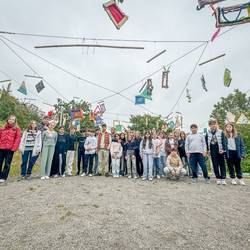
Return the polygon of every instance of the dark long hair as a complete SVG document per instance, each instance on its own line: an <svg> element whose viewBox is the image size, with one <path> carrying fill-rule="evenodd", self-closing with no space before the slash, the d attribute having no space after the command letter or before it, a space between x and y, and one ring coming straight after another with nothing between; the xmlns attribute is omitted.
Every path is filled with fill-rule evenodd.
<svg viewBox="0 0 250 250"><path fill-rule="evenodd" d="M152 149L153 145L152 140L152 136L150 132L146 132L144 135L143 142L143 149L145 149L146 145L146 139L147 141L146 134L149 134L150 135L148 139L149 141L149 148Z"/></svg>

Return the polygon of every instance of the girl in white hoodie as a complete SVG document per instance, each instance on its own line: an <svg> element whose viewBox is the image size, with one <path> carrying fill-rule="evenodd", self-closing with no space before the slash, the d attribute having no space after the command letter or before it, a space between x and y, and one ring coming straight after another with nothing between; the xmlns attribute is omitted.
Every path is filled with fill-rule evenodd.
<svg viewBox="0 0 250 250"><path fill-rule="evenodd" d="M113 177L117 178L118 177L120 176L120 161L122 156L123 150L122 146L120 142L120 136L117 134L115 134L115 138L113 142L111 144L110 152L112 160L112 169Z"/></svg>

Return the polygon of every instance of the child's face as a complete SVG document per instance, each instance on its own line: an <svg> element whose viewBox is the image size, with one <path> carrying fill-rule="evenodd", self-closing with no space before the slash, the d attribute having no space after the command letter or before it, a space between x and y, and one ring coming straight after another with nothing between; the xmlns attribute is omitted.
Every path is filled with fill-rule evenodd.
<svg viewBox="0 0 250 250"><path fill-rule="evenodd" d="M15 124L16 118L14 116L10 116L8 120L8 124L12 125Z"/></svg>
<svg viewBox="0 0 250 250"><path fill-rule="evenodd" d="M70 128L70 133L73 134L75 134L75 129L73 127L71 130Z"/></svg>
<svg viewBox="0 0 250 250"><path fill-rule="evenodd" d="M217 128L217 123L211 123L213 124L209 124L211 125L209 126L211 130L216 130Z"/></svg>
<svg viewBox="0 0 250 250"><path fill-rule="evenodd" d="M150 136L149 132L148 134L147 132L145 135L146 138L149 138Z"/></svg>
<svg viewBox="0 0 250 250"><path fill-rule="evenodd" d="M177 154L177 152L176 151L172 151L171 154L172 156L176 156Z"/></svg>
<svg viewBox="0 0 250 250"><path fill-rule="evenodd" d="M192 126L191 131L194 135L195 134L197 133L198 129L199 128L193 127Z"/></svg>
<svg viewBox="0 0 250 250"><path fill-rule="evenodd" d="M233 127L231 125L227 125L226 127L226 131L229 133L231 133L233 131Z"/></svg>
<svg viewBox="0 0 250 250"><path fill-rule="evenodd" d="M64 134L64 128L60 128L59 131L60 134Z"/></svg>

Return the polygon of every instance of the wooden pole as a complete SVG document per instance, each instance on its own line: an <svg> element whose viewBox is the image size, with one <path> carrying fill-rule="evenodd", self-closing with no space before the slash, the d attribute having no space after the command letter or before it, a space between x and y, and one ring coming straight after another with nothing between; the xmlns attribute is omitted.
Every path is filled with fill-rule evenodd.
<svg viewBox="0 0 250 250"><path fill-rule="evenodd" d="M0 83L9 82L11 82L10 78L9 80L1 80Z"/></svg>
<svg viewBox="0 0 250 250"><path fill-rule="evenodd" d="M199 66L201 66L208 63L223 57L227 54L223 54L221 55L220 55L214 58L208 60L199 64Z"/></svg>
<svg viewBox="0 0 250 250"><path fill-rule="evenodd" d="M37 76L27 75L23 75L26 77L30 78L34 78L43 79L43 77Z"/></svg>
<svg viewBox="0 0 250 250"><path fill-rule="evenodd" d="M147 63L149 63L161 55L167 51L165 50L162 51L147 61Z"/></svg>
<svg viewBox="0 0 250 250"><path fill-rule="evenodd" d="M63 45L51 45L37 46L33 47L37 49L50 48L59 48L76 47L91 47L102 48L119 49L144 49L144 47L125 46L119 46L109 45L93 44L67 44Z"/></svg>

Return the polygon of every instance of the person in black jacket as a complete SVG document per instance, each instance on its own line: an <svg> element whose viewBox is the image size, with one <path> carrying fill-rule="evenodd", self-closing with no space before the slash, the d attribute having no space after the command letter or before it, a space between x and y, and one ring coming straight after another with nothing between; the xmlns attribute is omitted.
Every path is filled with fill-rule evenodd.
<svg viewBox="0 0 250 250"><path fill-rule="evenodd" d="M64 128L62 125L59 129L58 133L57 142L55 146L55 150L52 163L51 171L50 175L56 177L60 176L65 177L66 156L67 152L67 147L68 137L64 132Z"/></svg>
<svg viewBox="0 0 250 250"><path fill-rule="evenodd" d="M68 176L72 176L72 172L73 164L75 153L75 146L77 139L76 135L75 134L76 130L75 127L72 126L70 129L70 134L68 135L67 152L66 162L67 168L67 172Z"/></svg>
<svg viewBox="0 0 250 250"><path fill-rule="evenodd" d="M77 171L76 175L80 175L81 173L86 172L85 159L85 149L84 145L86 140L86 132L85 130L81 130L80 132L81 134L77 139L78 144L78 148L77 163ZM82 170L81 167L81 162L82 164Z"/></svg>

